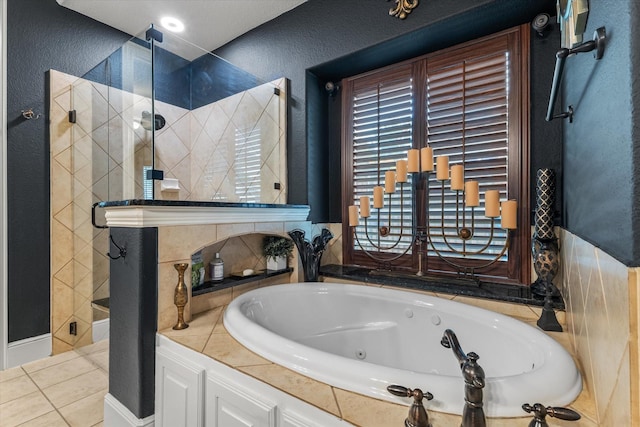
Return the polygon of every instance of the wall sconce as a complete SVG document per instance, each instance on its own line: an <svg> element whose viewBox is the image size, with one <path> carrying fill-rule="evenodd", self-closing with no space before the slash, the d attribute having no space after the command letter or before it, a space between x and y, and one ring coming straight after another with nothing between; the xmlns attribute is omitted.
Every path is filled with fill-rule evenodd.
<svg viewBox="0 0 640 427"><path fill-rule="evenodd" d="M389 10L389 15L394 16L400 19L405 19L410 12L416 7L418 6L419 0L395 0L396 6Z"/></svg>

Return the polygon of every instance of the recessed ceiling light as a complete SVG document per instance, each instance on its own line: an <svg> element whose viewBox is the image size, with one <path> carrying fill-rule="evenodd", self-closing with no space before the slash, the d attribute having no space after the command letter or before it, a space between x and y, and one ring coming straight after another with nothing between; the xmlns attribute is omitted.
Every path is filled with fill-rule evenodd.
<svg viewBox="0 0 640 427"><path fill-rule="evenodd" d="M183 31L185 27L183 23L179 20L177 18L169 17L163 17L160 22L163 27L168 30L174 32L181 32Z"/></svg>

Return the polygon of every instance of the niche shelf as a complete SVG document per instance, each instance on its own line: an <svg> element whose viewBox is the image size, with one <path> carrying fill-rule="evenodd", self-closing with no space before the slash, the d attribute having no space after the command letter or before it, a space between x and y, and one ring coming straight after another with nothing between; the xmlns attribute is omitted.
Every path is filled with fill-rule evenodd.
<svg viewBox="0 0 640 427"><path fill-rule="evenodd" d="M221 281L206 281L201 285L192 289L192 297L209 293L235 286L255 282L269 278L290 273L293 272L293 268L290 267L282 270L265 270L261 273L245 277L233 276L226 277Z"/></svg>

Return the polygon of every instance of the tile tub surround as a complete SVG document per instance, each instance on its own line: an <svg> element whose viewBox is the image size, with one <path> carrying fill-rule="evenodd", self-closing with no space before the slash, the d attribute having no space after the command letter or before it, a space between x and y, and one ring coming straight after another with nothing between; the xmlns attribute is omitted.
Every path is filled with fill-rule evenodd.
<svg viewBox="0 0 640 427"><path fill-rule="evenodd" d="M407 415L409 407L375 399L337 388L312 379L268 361L247 349L230 336L224 327L222 317L226 305L221 305L192 316L190 328L180 331L170 329L162 330L161 334L182 345L201 353L343 419L357 426L376 427L388 427L402 424ZM536 310L527 306L489 301L483 301L481 306L499 311L534 325L538 317ZM583 415L581 421L569 423L578 427L591 427L600 425L591 417L593 402L585 389L571 407ZM460 427L460 417L452 415L429 411L430 420L434 426L445 427ZM519 425L527 425L529 418L489 418L486 423L490 427L511 427ZM568 333L548 333L570 351L571 344ZM478 300L461 298L460 301L467 303ZM233 294L222 302L233 299ZM234 290L239 293L249 289ZM462 383L460 392L464 393ZM416 387L420 385L406 385Z"/></svg>
<svg viewBox="0 0 640 427"><path fill-rule="evenodd" d="M250 253L249 259L243 261L257 263L264 262L257 252L255 243L263 233L270 234L285 235L285 229L296 229L297 225L281 222L274 223L258 223L211 225L195 225L159 227L158 234L158 331L175 325L177 313L174 303L174 290L177 283L177 273L173 264L183 262L191 264L191 255L198 251L226 240L230 242L236 241L244 246L254 248ZM191 296L191 268L190 265L185 273L185 280L189 293L189 299L185 308L185 318L188 323L192 313L196 313L216 303L212 302L231 294L231 288L227 291L214 292L195 297ZM286 283L297 280L297 255L294 255L289 264L295 269L290 275L284 275L260 281L259 284L265 284ZM225 263L226 274L230 273L232 259L227 259Z"/></svg>
<svg viewBox="0 0 640 427"><path fill-rule="evenodd" d="M596 247L567 231L561 230L561 258L562 292L565 298L567 330L571 339L571 345L578 357L584 376L585 386L594 397L593 417L604 426L640 426L640 353L639 336L640 314L640 269L627 267Z"/></svg>

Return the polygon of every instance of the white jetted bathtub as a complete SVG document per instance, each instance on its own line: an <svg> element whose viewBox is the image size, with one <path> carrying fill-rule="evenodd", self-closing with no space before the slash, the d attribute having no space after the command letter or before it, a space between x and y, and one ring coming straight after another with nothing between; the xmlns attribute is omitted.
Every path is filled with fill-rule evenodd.
<svg viewBox="0 0 640 427"><path fill-rule="evenodd" d="M475 352L480 356L478 363L485 371L486 384L483 390L485 414L490 417L527 416L520 406L525 403L541 403L546 406L566 406L577 397L582 387L581 377L571 357L562 346L539 330L505 315L444 299L412 292L368 286L322 283L277 285L248 292L233 300L224 313L224 325L231 335L246 347L269 360L305 375L334 386L377 398L408 404L410 400L396 397L387 392L386 386L396 384L431 392L435 399L424 403L428 410L461 414L464 404L464 385L459 364L452 350L440 344L445 329L454 330L464 353Z"/></svg>

